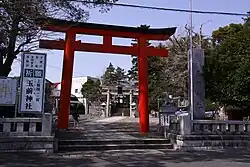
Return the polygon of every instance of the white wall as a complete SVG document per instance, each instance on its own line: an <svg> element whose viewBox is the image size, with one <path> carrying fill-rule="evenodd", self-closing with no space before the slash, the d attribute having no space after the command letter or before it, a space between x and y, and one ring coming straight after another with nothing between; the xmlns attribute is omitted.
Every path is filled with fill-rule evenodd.
<svg viewBox="0 0 250 167"><path fill-rule="evenodd" d="M83 84L87 82L88 78L89 79L97 80L97 78L90 77L88 76L84 76L86 77L82 77L72 78L71 94L76 96L79 100L80 102L84 103L84 98L82 96L81 89ZM61 90L61 85L60 83L57 87L58 90Z"/></svg>
<svg viewBox="0 0 250 167"><path fill-rule="evenodd" d="M83 101L81 90L83 84L87 82L88 78L89 77L80 77L76 78L73 78L72 81L71 94L72 94L79 98L79 99L82 103Z"/></svg>

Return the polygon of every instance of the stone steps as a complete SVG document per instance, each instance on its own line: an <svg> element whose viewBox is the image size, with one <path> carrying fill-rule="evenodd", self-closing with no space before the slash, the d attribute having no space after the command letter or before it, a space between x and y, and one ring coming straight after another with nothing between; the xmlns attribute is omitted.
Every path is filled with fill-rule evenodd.
<svg viewBox="0 0 250 167"><path fill-rule="evenodd" d="M171 149L173 148L169 140L165 139L121 139L117 140L107 139L105 140L59 140L58 143L58 152L67 152L84 151L105 150L114 150L133 149Z"/></svg>

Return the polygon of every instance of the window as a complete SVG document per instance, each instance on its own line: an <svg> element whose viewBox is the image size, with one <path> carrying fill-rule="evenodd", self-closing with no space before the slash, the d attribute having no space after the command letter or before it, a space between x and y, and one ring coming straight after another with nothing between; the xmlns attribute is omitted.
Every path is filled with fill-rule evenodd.
<svg viewBox="0 0 250 167"><path fill-rule="evenodd" d="M118 92L116 93L120 94L123 94L123 88L120 86L118 86Z"/></svg>
<svg viewBox="0 0 250 167"><path fill-rule="evenodd" d="M75 96L71 96L71 101L79 101L77 97Z"/></svg>
<svg viewBox="0 0 250 167"><path fill-rule="evenodd" d="M75 93L78 93L78 89L75 89Z"/></svg>

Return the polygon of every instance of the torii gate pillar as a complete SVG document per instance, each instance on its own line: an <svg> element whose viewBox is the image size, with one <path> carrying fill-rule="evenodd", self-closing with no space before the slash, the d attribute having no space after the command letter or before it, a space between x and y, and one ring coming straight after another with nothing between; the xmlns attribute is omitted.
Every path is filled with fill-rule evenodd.
<svg viewBox="0 0 250 167"><path fill-rule="evenodd" d="M72 41L75 41L76 35L74 32L70 32L70 31L66 33L66 37L65 44L63 62L63 67L61 84L60 103L60 110L58 113L58 128L61 129L67 129L68 127L69 118L70 110L70 103L68 103L68 101L70 102L71 94L72 76L73 72L74 56L74 49Z"/></svg>
<svg viewBox="0 0 250 167"><path fill-rule="evenodd" d="M147 44L147 42L145 38L139 38L138 43L138 72L139 90L139 113L140 125L140 129L141 133L145 133L149 132L149 121L148 102L148 64L146 52Z"/></svg>

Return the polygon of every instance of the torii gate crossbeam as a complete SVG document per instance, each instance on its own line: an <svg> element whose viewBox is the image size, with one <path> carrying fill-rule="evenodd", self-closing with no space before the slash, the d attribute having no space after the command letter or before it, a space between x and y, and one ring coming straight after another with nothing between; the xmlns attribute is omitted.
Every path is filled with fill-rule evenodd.
<svg viewBox="0 0 250 167"><path fill-rule="evenodd" d="M148 29L129 27L109 25L86 23L81 23L48 18L43 20L39 20L37 24L41 25L41 29L46 31L61 32L65 32L66 36L65 40L40 40L39 48L64 50L63 69L61 86L60 109L58 116L58 129L68 129L69 113L72 77L74 58L74 51L96 52L103 53L138 55L138 67L139 89L139 106L140 128L141 133L149 133L149 123L148 100L148 77L147 56L155 56L168 57L168 50L163 48L147 47L147 40L166 40L175 33L176 28ZM98 35L103 37L103 44L83 43L80 41L76 41L76 34ZM115 37L137 39L137 45L129 46L120 46L112 44L112 38Z"/></svg>

